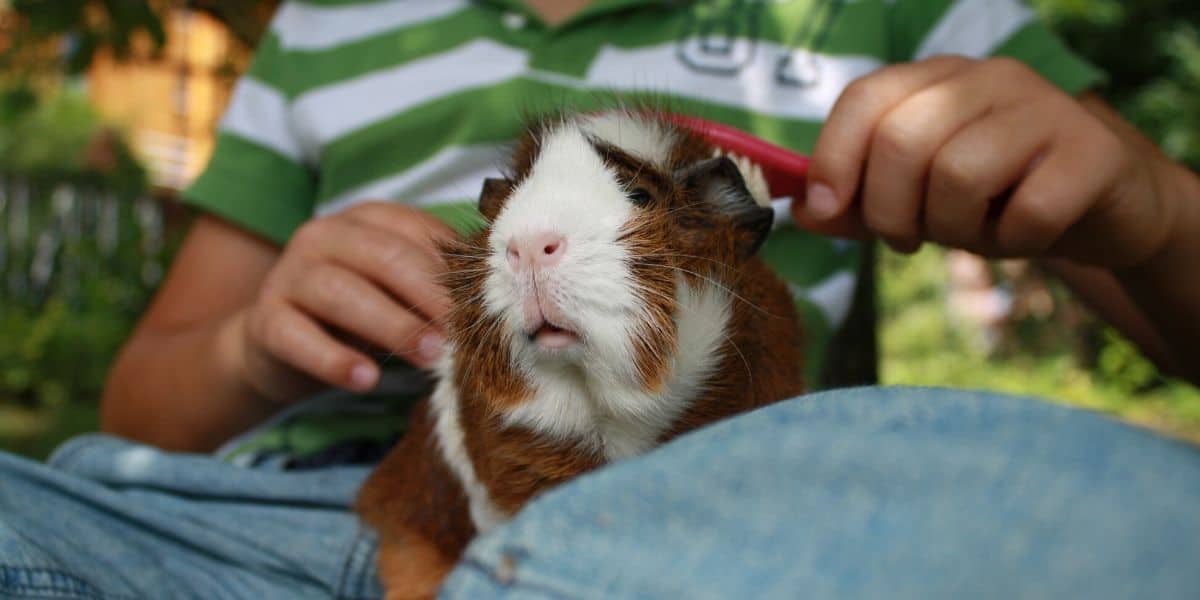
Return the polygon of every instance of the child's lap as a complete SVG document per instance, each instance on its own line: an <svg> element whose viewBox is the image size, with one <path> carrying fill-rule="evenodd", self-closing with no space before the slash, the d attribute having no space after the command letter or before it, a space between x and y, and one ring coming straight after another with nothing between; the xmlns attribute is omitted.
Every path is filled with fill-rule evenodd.
<svg viewBox="0 0 1200 600"><path fill-rule="evenodd" d="M1200 451L1082 412L1017 398L978 393L906 388L867 388L814 395L776 405L676 440L658 451L581 478L538 499L516 519L475 543L444 589L448 597L740 597L780 595L816 597L1185 596L1200 588ZM170 454L103 436L87 436L68 443L45 466L0 454L0 596L81 598L164 597L232 598L377 597L373 538L347 509L368 469L336 467L303 471L240 468L203 456Z"/></svg>
<svg viewBox="0 0 1200 600"><path fill-rule="evenodd" d="M509 524L473 544L442 590L447 598L528 597L830 598L1195 597L1200 588L1200 451L1092 414L1038 401L984 393L916 388L862 388L821 393L778 404L688 435L651 454L605 469L545 494Z"/></svg>
<svg viewBox="0 0 1200 600"><path fill-rule="evenodd" d="M67 443L44 465L0 454L0 597L123 598L330 598L366 598L380 595L373 569L374 538L361 529L348 507L367 472L362 468L335 468L295 472L239 468L204 456L166 453L102 435L80 437Z"/></svg>

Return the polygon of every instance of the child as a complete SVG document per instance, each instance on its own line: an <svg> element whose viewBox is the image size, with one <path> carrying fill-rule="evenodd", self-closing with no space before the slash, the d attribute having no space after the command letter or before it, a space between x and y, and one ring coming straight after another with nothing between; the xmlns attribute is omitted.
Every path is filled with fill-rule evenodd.
<svg viewBox="0 0 1200 600"><path fill-rule="evenodd" d="M852 299L860 246L819 235L875 235L904 251L928 241L991 255L1044 259L1164 366L1194 378L1200 370L1200 278L1186 276L1200 257L1200 186L1195 175L1170 162L1089 92L1103 77L1064 48L1016 0L709 1L286 2L231 102L213 162L186 196L201 212L166 281L115 366L102 404L105 430L169 450L210 451L260 468L248 469L203 456L172 454L106 437L85 437L62 448L45 468L0 456L0 592L154 596L168 590L205 596L367 596L378 593L371 569L372 539L345 510L366 469L346 465L347 441L333 427L359 435L379 414L346 397L299 402L327 386L361 392L377 389L385 373L349 336L423 367L439 356L447 300L430 275L438 268L434 242L464 225L457 203L471 200L524 115L566 105L585 111L604 105L596 91L669 97L673 109L728 123L814 157L808 194L794 204L795 226L778 231L763 252L800 290L815 363L839 360L822 353ZM517 573L551 595L721 595L716 589L823 595L960 595L990 572L1017 595L1044 594L1080 583L1116 595L1111 580L1167 592L1199 583L1184 559L1196 553L1198 519L1182 505L1200 481L1195 453L1082 415L1007 399L868 389L782 404L601 475L585 494L568 485L539 521L538 504L493 543L480 545L449 589L467 597L496 592ZM681 570L643 556L635 565L605 552L604 533L623 532L610 548L654 548L654 540L672 540L676 516L693 532L721 535L675 544L667 554ZM1083 550L1057 571L1029 558L1052 543ZM1096 466L1094 477L1079 477L1071 456L1125 457ZM617 518L614 528L544 529L547 522L598 522ZM872 557L867 585L847 575L855 556ZM1154 570L1116 569L1126 555L1155 557ZM1154 512L1134 509L1140 490L1156 499ZM554 548L577 530L597 541ZM1126 538L1138 526L1179 536ZM227 443L279 413L270 429ZM1105 518L1108 528L1088 526L1078 515ZM1006 469L1020 455L1031 468ZM742 555L731 543L767 553ZM729 574L752 574L755 588Z"/></svg>

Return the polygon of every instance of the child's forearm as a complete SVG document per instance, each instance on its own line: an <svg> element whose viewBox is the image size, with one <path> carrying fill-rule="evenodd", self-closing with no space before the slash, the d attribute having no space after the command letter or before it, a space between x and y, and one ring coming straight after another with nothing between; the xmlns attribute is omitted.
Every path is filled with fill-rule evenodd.
<svg viewBox="0 0 1200 600"><path fill-rule="evenodd" d="M1175 199L1174 205L1178 207L1173 222L1172 233L1159 251L1145 261L1116 273L1125 288L1155 326L1170 348L1176 374L1200 385L1200 177L1181 166L1172 164L1163 168L1160 183L1163 196Z"/></svg>
<svg viewBox="0 0 1200 600"><path fill-rule="evenodd" d="M1036 261L1039 266L1068 287L1078 299L1098 316L1121 333L1164 371L1176 371L1174 355L1156 326L1129 294L1112 270L1082 264L1066 259L1041 259Z"/></svg>
<svg viewBox="0 0 1200 600"><path fill-rule="evenodd" d="M1163 219L1168 226L1161 240L1156 241L1157 250L1129 267L1113 270L1113 274L1156 332L1159 339L1165 346L1166 360L1158 360L1173 374L1200 384L1200 177L1168 157L1153 143L1093 93L1080 98L1083 106L1115 132L1144 161L1146 177L1135 193L1146 202L1162 207Z"/></svg>
<svg viewBox="0 0 1200 600"><path fill-rule="evenodd" d="M132 336L111 371L102 402L101 426L106 431L170 450L204 452L213 450L225 440L261 422L280 406L255 393L239 372L239 312L217 323L197 323L188 327L159 330L143 328Z"/></svg>

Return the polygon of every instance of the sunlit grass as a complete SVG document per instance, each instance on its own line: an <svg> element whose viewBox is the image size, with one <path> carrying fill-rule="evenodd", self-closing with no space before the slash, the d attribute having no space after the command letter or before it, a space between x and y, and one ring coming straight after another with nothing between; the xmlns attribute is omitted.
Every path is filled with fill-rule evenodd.
<svg viewBox="0 0 1200 600"><path fill-rule="evenodd" d="M991 356L969 340L970 333L952 325L945 301L946 272L943 251L929 247L909 258L885 252L881 261L882 381L889 385L927 385L990 390L1033 396L1105 413L1200 443L1200 391L1187 384L1169 381L1132 393L1118 382L1110 383L1093 370L1084 366L1070 350L1075 340L1063 339L1048 345L1042 340L1023 351Z"/></svg>

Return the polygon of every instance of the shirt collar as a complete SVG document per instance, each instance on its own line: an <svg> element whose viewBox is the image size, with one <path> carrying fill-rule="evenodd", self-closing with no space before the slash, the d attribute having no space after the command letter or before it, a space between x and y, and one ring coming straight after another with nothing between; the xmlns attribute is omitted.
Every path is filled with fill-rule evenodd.
<svg viewBox="0 0 1200 600"><path fill-rule="evenodd" d="M689 0L592 0L592 2L577 14L555 28L562 28L569 27L579 22L588 20L593 18L639 7L660 6L671 6L687 4ZM541 24L540 18L528 6L523 0L477 0L477 2L493 5L522 15Z"/></svg>

